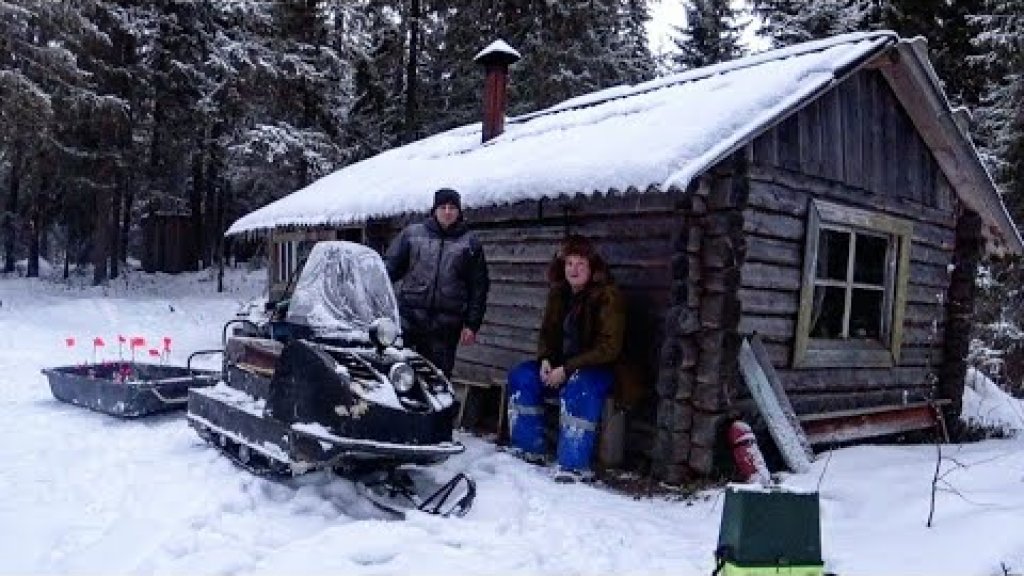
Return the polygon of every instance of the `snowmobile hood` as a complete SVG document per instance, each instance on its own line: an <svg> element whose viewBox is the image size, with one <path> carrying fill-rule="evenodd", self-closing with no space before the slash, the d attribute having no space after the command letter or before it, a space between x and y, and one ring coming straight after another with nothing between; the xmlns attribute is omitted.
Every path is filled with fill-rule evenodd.
<svg viewBox="0 0 1024 576"><path fill-rule="evenodd" d="M310 327L317 337L369 342L368 331L370 324L378 318L388 318L400 325L397 303L384 263L375 251L363 245L342 241L321 241L314 246L307 259L290 299L286 320L292 323Z"/></svg>

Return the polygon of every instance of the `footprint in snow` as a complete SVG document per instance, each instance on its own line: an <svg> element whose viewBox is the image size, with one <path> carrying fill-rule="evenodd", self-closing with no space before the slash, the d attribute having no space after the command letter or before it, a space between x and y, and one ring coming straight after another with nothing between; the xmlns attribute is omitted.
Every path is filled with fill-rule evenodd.
<svg viewBox="0 0 1024 576"><path fill-rule="evenodd" d="M391 551L364 551L351 554L350 559L355 563L364 566L372 566L386 564L390 562L396 558L398 554Z"/></svg>

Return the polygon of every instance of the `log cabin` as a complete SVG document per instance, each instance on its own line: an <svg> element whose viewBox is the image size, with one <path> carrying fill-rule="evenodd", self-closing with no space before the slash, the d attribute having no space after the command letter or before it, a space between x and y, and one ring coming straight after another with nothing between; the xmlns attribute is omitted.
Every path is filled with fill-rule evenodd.
<svg viewBox="0 0 1024 576"><path fill-rule="evenodd" d="M902 39L889 31L845 35L761 53L733 61L582 96L534 113L504 119L504 88L518 53L499 40L476 56L486 71L483 120L409 144L346 167L236 221L226 234L265 237L271 248L270 294L279 294L309 243L328 238L356 240L382 250L406 223L427 213L433 190L447 186L461 191L466 218L483 241L492 281L486 317L477 345L460 348L455 376L471 381L500 382L510 366L533 355L546 289L543 271L564 236L576 232L594 238L628 300L628 320L625 356L650 394L634 408L627 448L646 457L657 477L672 484L712 473L722 422L738 413L757 417L736 360L743 338L757 335L797 415L809 421L830 415L862 415L941 400L947 417L960 411L976 266L985 254L1021 253L1024 245L958 114L950 108L921 39Z"/></svg>

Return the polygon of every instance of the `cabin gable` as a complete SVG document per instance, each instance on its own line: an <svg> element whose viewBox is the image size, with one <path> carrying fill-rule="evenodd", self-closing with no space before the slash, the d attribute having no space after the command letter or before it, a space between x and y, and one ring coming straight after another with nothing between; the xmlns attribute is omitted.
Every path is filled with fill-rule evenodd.
<svg viewBox="0 0 1024 576"><path fill-rule="evenodd" d="M740 292L743 309L740 333L760 333L798 413L833 411L935 398L935 382L944 360L947 309L945 305L956 243L956 199L948 180L881 73L872 69L863 69L753 141L750 150L750 200L743 216L748 245ZM857 338L849 318L858 313L850 295L881 311L881 318ZM833 336L820 324L825 294L834 304ZM832 267L849 265L849 270L823 271L828 262L822 251L832 252ZM861 244L865 258L856 258L852 241ZM858 346L877 335L877 346ZM835 345L814 351L815 342Z"/></svg>

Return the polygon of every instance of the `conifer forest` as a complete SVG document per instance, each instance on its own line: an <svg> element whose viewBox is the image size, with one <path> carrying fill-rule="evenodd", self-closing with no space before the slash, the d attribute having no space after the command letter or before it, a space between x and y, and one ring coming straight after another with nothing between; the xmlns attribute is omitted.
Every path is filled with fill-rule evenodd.
<svg viewBox="0 0 1024 576"><path fill-rule="evenodd" d="M535 111L575 96L749 55L752 45L778 47L853 31L891 29L904 38L923 36L950 103L969 111L972 137L1019 228L1024 221L1024 2L1009 0L657 0L679 5L686 14L667 49L653 49L648 35L654 0L398 0L0 0L0 273L36 276L41 259L65 266L88 265L96 285L114 279L139 249L141 217L158 211L187 215L193 236L200 240L193 267L209 267L237 247L225 246L223 231L235 219L349 164L454 127L479 121L482 77L473 55L498 37L524 55L511 72L508 115ZM1024 370L1024 272L1018 260L987 262L980 274L974 362L1018 383Z"/></svg>

